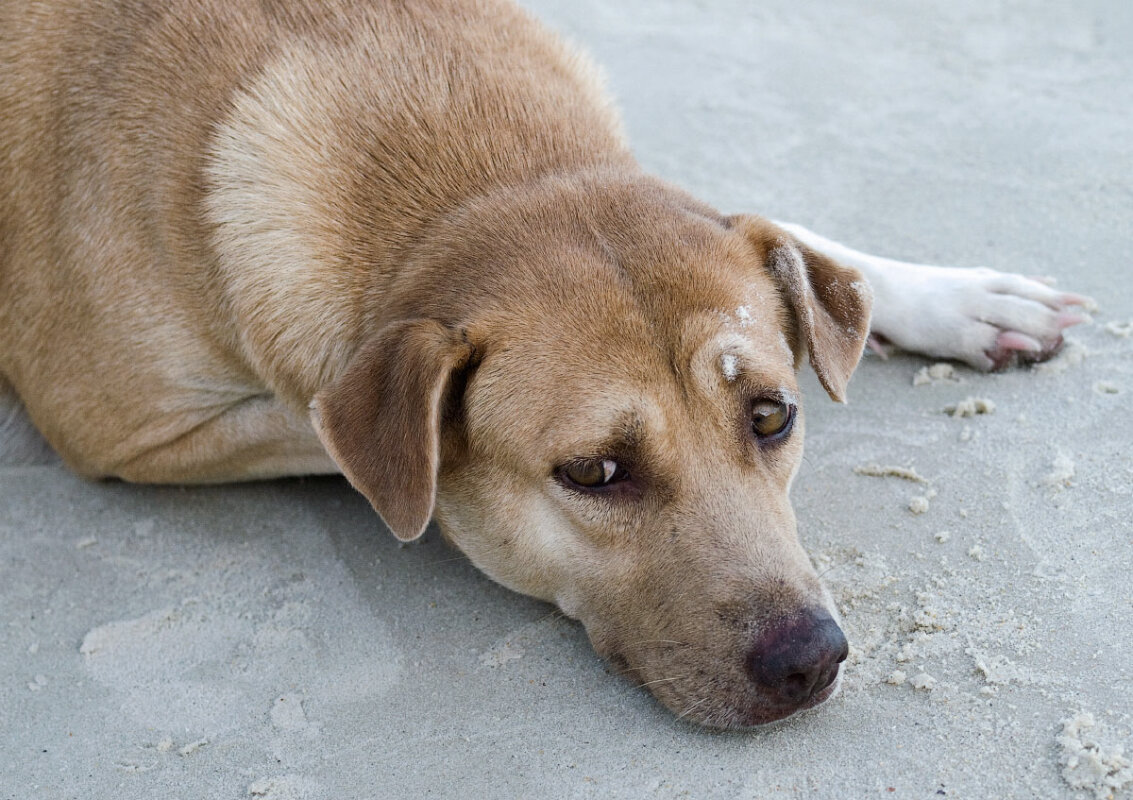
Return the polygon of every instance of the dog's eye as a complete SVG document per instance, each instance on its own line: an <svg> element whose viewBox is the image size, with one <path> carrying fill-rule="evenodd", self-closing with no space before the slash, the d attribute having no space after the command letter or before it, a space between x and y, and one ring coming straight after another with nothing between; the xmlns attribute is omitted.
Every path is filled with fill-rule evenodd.
<svg viewBox="0 0 1133 800"><path fill-rule="evenodd" d="M629 475L617 462L609 459L588 459L569 463L561 468L560 473L568 483L584 489L599 489L628 479Z"/></svg>
<svg viewBox="0 0 1133 800"><path fill-rule="evenodd" d="M792 404L772 399L761 399L754 402L751 415L752 421L752 429L756 437L763 442L769 443L781 440L787 436L793 424L796 407Z"/></svg>

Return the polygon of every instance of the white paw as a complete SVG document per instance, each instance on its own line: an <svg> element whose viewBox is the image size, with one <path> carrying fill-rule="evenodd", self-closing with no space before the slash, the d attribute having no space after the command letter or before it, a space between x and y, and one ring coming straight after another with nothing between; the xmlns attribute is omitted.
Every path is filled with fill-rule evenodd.
<svg viewBox="0 0 1133 800"><path fill-rule="evenodd" d="M983 371L1001 369L1016 361L1042 361L1059 352L1063 329L1090 319L1083 310L1093 307L1093 301L1081 295L1057 291L1043 279L1034 279L984 268L970 269L887 263L873 276L875 296L874 331L902 349L935 357L959 360Z"/></svg>

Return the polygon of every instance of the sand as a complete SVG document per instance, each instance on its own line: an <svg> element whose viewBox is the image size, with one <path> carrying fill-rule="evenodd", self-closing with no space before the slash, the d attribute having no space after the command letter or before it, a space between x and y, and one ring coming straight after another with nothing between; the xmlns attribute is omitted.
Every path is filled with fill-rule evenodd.
<svg viewBox="0 0 1133 800"><path fill-rule="evenodd" d="M917 483L928 484L928 480L919 474L914 467L903 467L891 465L882 466L875 463L871 463L854 467L853 472L858 475L873 477L894 477Z"/></svg>
<svg viewBox="0 0 1133 800"><path fill-rule="evenodd" d="M970 396L962 400L944 407L944 412L955 418L965 418L994 413L996 409L995 402L986 398Z"/></svg>
<svg viewBox="0 0 1133 800"><path fill-rule="evenodd" d="M1090 790L1098 800L1114 797L1128 787L1133 787L1133 761L1126 757L1124 744L1112 742L1104 725L1099 724L1092 713L1081 711L1063 721L1062 734L1056 739L1062 750L1059 761L1063 766L1062 774L1067 783L1074 788Z"/></svg>
<svg viewBox="0 0 1133 800"><path fill-rule="evenodd" d="M628 133L646 165L723 208L797 221L854 246L895 256L1055 275L1061 286L1102 300L1097 322L1071 332L1090 356L1051 373L1022 368L989 377L956 366L954 381L909 385L931 359L867 357L840 407L806 373L807 453L792 493L803 540L840 608L852 648L843 693L819 709L763 731L713 734L682 722L597 660L580 626L487 580L430 531L419 545L400 547L343 480L325 479L181 490L83 482L56 465L34 466L34 445L0 471L0 711L0 798L472 798L1054 798L1133 797L1124 764L1133 752L1133 533L1133 425L1126 393L1094 391L1096 383L1133 387L1133 339L1105 329L1133 318L1128 242L1133 241L1133 51L1133 11L1127 2L1029 5L1025 12L971 0L936 4L541 0L530 5L598 53L627 112ZM915 465L937 492L925 514L909 513L910 482L853 475L855 465ZM967 396L993 398L997 413L961 420L940 411ZM1060 488L1044 482L1063 455L1075 468Z"/></svg>
<svg viewBox="0 0 1133 800"><path fill-rule="evenodd" d="M1128 338L1133 335L1133 320L1126 322L1122 322L1114 321L1108 322L1104 325L1104 329L1109 333L1114 336L1122 338Z"/></svg>
<svg viewBox="0 0 1133 800"><path fill-rule="evenodd" d="M929 510L931 497L926 494L914 496L909 499L908 507L911 512L916 515L920 515L925 513Z"/></svg>
<svg viewBox="0 0 1133 800"><path fill-rule="evenodd" d="M960 379L956 375L956 366L945 361L920 368L914 376L912 382L912 386L930 385L943 382L959 383Z"/></svg>

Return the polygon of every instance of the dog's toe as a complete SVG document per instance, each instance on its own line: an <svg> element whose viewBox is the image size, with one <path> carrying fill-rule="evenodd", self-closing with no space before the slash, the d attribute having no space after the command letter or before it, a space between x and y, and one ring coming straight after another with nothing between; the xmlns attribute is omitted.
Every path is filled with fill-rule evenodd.
<svg viewBox="0 0 1133 800"><path fill-rule="evenodd" d="M1043 283L1017 275L981 272L981 278L969 294L968 316L988 340L985 346L964 360L980 369L997 371L1018 363L1032 363L1046 360L1058 353L1064 343L1062 334L1065 329L1090 320L1089 316L1074 307L1089 307L1094 304L1089 298L1072 293L1056 292Z"/></svg>
<svg viewBox="0 0 1133 800"><path fill-rule="evenodd" d="M1056 290L1048 279L1035 279L985 268L957 268L885 262L876 269L870 280L877 281L874 330L902 349L935 357L961 361L980 371L1000 370L1017 363L1031 363L1052 357L1062 347L1064 329L1091 320L1087 312L1097 308L1093 300L1083 295Z"/></svg>
<svg viewBox="0 0 1133 800"><path fill-rule="evenodd" d="M1018 363L1025 364L1041 362L1054 356L1062 349L1063 338L1060 334L1051 341L1043 342L1025 334L1015 331L1004 331L997 336L994 348L987 350L984 355L991 361L990 371L1000 371Z"/></svg>

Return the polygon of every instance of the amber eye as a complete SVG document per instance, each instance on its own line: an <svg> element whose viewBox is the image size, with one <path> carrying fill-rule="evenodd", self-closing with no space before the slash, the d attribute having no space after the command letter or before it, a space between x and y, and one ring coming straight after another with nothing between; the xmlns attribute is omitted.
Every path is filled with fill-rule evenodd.
<svg viewBox="0 0 1133 800"><path fill-rule="evenodd" d="M795 415L795 406L778 400L770 399L760 399L753 403L751 415L752 421L752 430L757 438L766 442L774 442L786 437L792 427Z"/></svg>
<svg viewBox="0 0 1133 800"><path fill-rule="evenodd" d="M629 477L627 472L615 461L608 459L587 459L569 463L560 469L560 474L571 484L584 489L599 489L625 480Z"/></svg>

